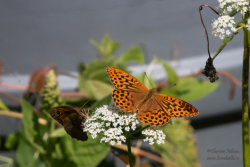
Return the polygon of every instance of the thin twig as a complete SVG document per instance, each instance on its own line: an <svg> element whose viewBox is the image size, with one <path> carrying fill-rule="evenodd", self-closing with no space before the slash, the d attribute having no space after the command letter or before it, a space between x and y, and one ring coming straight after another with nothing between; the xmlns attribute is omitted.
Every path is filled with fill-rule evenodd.
<svg viewBox="0 0 250 167"><path fill-rule="evenodd" d="M203 19L201 12L201 9L202 11L203 7L207 7L211 9L213 11L218 15L220 14L215 10L215 9L208 5L204 4L205 5L200 5L199 10L199 11L201 22L205 31L205 33L207 41L207 49L209 57L210 59L211 57L210 52L209 39L207 30L205 25Z"/></svg>

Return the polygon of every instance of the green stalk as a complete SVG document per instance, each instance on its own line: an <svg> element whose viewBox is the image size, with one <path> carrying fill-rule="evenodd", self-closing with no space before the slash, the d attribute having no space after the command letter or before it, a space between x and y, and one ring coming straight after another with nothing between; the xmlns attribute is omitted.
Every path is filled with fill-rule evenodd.
<svg viewBox="0 0 250 167"><path fill-rule="evenodd" d="M249 113L248 94L248 89L249 71L249 56L250 36L250 32L245 28L243 29L244 33L244 49L243 58L242 85L242 134L243 152L243 167L248 167L249 163ZM243 16L243 21L246 23L248 17L246 15L244 18Z"/></svg>
<svg viewBox="0 0 250 167"><path fill-rule="evenodd" d="M128 152L128 155L130 167L133 167L133 158L131 150L131 141L130 134L128 134L126 139Z"/></svg>

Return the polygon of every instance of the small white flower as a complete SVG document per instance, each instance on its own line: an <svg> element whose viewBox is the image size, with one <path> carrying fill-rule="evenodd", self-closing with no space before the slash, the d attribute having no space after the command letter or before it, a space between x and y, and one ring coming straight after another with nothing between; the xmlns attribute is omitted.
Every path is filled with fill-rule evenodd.
<svg viewBox="0 0 250 167"><path fill-rule="evenodd" d="M212 33L213 35L222 39L223 39L227 36L229 36L236 31L235 27L233 26L236 24L234 20L234 17L231 17L227 15L222 15L224 16L221 16L216 20L212 23L212 30L213 28Z"/></svg>
<svg viewBox="0 0 250 167"><path fill-rule="evenodd" d="M152 145L156 143L159 144L164 144L166 135L164 133L162 130L157 130L149 129L145 129L147 130L143 130L142 133L143 134L147 136L143 141L147 142L148 141L150 145Z"/></svg>
<svg viewBox="0 0 250 167"><path fill-rule="evenodd" d="M250 11L250 1L248 0L218 0L219 4L219 8L221 9L222 13L227 14L228 14L234 10L238 12L242 12L240 13L244 14Z"/></svg>
<svg viewBox="0 0 250 167"><path fill-rule="evenodd" d="M130 127L125 127L125 131L130 131Z"/></svg>

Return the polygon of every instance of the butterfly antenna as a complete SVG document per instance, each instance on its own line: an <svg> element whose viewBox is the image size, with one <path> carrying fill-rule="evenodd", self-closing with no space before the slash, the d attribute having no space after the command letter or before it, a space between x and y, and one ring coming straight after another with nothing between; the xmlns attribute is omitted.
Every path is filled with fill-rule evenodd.
<svg viewBox="0 0 250 167"><path fill-rule="evenodd" d="M146 77L148 79L143 81L146 83L146 80L150 85L152 89L154 86L150 79L149 78L146 72L144 72L144 74Z"/></svg>
<svg viewBox="0 0 250 167"><path fill-rule="evenodd" d="M90 100L86 100L84 104L80 107L80 109L84 109L84 108L86 105Z"/></svg>

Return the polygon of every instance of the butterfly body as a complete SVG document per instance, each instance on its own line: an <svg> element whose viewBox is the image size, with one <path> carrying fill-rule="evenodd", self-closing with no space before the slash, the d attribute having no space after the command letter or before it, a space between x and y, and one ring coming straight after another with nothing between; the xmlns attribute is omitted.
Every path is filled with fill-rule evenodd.
<svg viewBox="0 0 250 167"><path fill-rule="evenodd" d="M141 82L134 77L127 73L123 71L113 67L108 67L107 71L115 88L113 92L113 99L115 104L121 109L127 112L138 112L137 115L138 119L147 124L158 126L167 123L170 118L174 117L193 116L198 114L198 110L190 104L182 100L169 96L156 93L156 88L151 89L147 89Z"/></svg>

